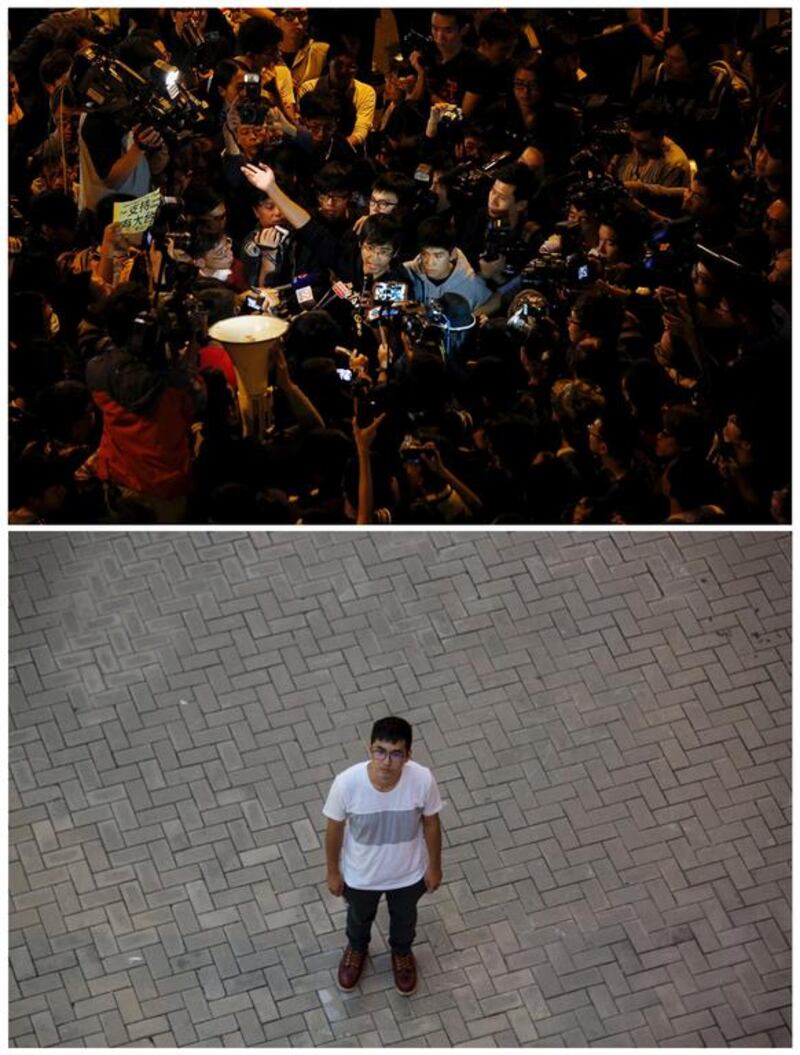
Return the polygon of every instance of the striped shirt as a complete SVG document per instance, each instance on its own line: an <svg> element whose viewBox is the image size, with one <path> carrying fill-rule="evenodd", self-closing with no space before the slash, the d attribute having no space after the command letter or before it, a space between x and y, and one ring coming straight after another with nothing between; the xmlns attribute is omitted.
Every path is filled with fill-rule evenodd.
<svg viewBox="0 0 800 1055"><path fill-rule="evenodd" d="M442 804L435 778L429 769L412 761L407 761L397 784L388 792L378 791L369 780L367 761L352 766L336 777L323 808L324 815L334 821L347 821L342 851L341 870L345 883L354 889L387 890L410 886L422 878L429 863L423 833L422 816L433 816L441 810Z"/></svg>

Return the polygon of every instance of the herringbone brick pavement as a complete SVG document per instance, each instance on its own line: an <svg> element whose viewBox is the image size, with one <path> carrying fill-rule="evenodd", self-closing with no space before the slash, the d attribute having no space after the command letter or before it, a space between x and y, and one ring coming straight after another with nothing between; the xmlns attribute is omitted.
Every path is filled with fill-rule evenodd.
<svg viewBox="0 0 800 1055"><path fill-rule="evenodd" d="M790 884L789 537L772 533L494 534L14 534L11 538L10 1034L14 1046L786 1046L790 1044ZM324 889L321 804L334 774L360 757L371 720L393 711L416 726L416 758L434 768L442 787L445 885L420 903L420 990L410 1001L396 994L389 979L383 908L368 970L357 993L343 995L333 981L343 939L343 904Z"/></svg>

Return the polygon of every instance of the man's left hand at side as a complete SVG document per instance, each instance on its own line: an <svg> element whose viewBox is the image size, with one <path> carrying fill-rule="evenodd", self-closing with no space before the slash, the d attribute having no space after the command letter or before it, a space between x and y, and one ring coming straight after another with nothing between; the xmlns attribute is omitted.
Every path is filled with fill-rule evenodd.
<svg viewBox="0 0 800 1055"><path fill-rule="evenodd" d="M425 871L424 880L427 892L432 893L441 885L442 879L442 870L431 866Z"/></svg>

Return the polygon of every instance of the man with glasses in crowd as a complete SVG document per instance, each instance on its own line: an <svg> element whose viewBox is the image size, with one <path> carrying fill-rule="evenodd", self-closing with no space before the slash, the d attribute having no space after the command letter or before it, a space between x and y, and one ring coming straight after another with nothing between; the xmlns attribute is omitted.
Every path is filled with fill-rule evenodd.
<svg viewBox="0 0 800 1055"><path fill-rule="evenodd" d="M327 886L334 896L345 898L348 907L346 929L348 942L339 966L337 978L339 987L348 992L357 986L365 964L372 926L382 894L386 894L390 920L389 941L395 984L400 995L409 996L417 989L417 967L411 948L415 935L418 899L425 893L435 891L441 883L441 830L438 816L442 803L434 776L429 769L411 760L412 726L402 718L388 717L375 722L370 736L369 761L355 764L336 776L322 811L327 818L326 842Z"/></svg>

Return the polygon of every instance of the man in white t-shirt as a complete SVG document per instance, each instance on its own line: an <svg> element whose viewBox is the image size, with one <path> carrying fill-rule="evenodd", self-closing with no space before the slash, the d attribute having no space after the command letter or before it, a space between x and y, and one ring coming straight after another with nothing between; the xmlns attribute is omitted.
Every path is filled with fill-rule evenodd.
<svg viewBox="0 0 800 1055"><path fill-rule="evenodd" d="M438 814L443 805L431 770L411 760L412 727L404 719L391 717L378 720L372 728L369 747L370 760L351 766L335 778L322 811L327 818L326 839L327 884L332 894L344 897L348 905L346 932L348 940L338 971L338 986L346 992L355 988L363 970L373 922L381 896L385 893L390 917L389 941L396 988L401 995L410 996L417 986L417 967L410 947L414 941L418 899L426 892L433 892L441 884L441 831Z"/></svg>

